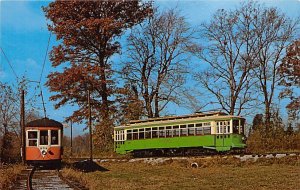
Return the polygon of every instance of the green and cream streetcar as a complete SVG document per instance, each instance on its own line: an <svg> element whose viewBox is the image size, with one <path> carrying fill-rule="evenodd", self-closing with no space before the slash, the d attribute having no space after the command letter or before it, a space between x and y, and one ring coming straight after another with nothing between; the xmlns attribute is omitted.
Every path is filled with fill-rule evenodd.
<svg viewBox="0 0 300 190"><path fill-rule="evenodd" d="M244 128L245 120L243 117L230 115L220 112L209 112L203 113L199 112L194 114L189 115L154 118L143 120L137 120L131 121L128 125L120 126L114 128L114 135L115 151L120 154L125 154L131 152L137 156L151 156L163 154L170 155L199 154L209 152L222 152L234 150L241 150L245 148L244 138Z"/></svg>

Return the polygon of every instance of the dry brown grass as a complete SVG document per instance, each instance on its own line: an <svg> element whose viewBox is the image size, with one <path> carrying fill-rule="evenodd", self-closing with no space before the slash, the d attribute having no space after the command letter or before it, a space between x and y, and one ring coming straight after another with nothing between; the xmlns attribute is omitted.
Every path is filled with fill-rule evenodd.
<svg viewBox="0 0 300 190"><path fill-rule="evenodd" d="M120 189L124 190L139 189L250 189L299 189L300 177L300 160L298 156L293 158L273 159L266 159L255 162L241 162L235 159L230 158L226 159L217 158L205 159L196 159L188 161L184 160L173 161L157 165L146 164L141 162L127 163L102 163L101 166L106 168L110 171L104 172L96 172L84 173L68 169L63 169L63 175L68 176L83 182L91 189ZM195 161L199 164L199 168L191 168L190 163Z"/></svg>
<svg viewBox="0 0 300 190"><path fill-rule="evenodd" d="M11 183L12 184L16 179L17 175L21 173L21 172L25 167L25 166L18 164L19 165L14 165L4 166L0 166L0 189L7 189Z"/></svg>

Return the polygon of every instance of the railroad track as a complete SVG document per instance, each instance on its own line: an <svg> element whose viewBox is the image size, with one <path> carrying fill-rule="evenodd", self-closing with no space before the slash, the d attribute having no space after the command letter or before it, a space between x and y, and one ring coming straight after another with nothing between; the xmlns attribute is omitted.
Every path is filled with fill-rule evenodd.
<svg viewBox="0 0 300 190"><path fill-rule="evenodd" d="M78 183L73 181L67 180L62 177L57 169L46 169L38 167L29 167L25 169L27 170L23 170L15 184L11 189L18 190L46 190L44 189L53 190L85 190L88 189L82 186L82 185Z"/></svg>

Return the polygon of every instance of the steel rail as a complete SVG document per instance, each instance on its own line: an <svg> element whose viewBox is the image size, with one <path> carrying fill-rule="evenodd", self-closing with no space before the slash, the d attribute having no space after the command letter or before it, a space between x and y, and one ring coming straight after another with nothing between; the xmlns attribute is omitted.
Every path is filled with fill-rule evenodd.
<svg viewBox="0 0 300 190"><path fill-rule="evenodd" d="M36 167L34 166L31 171L30 171L28 176L27 179L26 186L27 184L27 190L33 190L32 185L32 178L34 173L36 169Z"/></svg>

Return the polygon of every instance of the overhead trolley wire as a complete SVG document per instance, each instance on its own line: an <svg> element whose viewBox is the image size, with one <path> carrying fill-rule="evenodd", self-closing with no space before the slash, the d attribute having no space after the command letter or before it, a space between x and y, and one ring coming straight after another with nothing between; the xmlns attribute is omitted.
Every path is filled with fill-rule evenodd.
<svg viewBox="0 0 300 190"><path fill-rule="evenodd" d="M42 78L45 65L47 56L50 43L51 35L51 31L49 35L46 51L45 54L42 68L39 81L39 84L41 95L42 100L44 115L46 119L47 114L46 116L46 111L44 99L41 85L41 80Z"/></svg>
<svg viewBox="0 0 300 190"><path fill-rule="evenodd" d="M48 39L48 40L46 52L44 58L44 60L41 73L40 76L39 83L41 83L41 81L44 69L46 61L47 56L50 43L51 35L51 31Z"/></svg>
<svg viewBox="0 0 300 190"><path fill-rule="evenodd" d="M5 53L2 47L0 47L1 50L3 54L11 69L17 80L18 82L19 78L16 73L12 66L12 65Z"/></svg>

